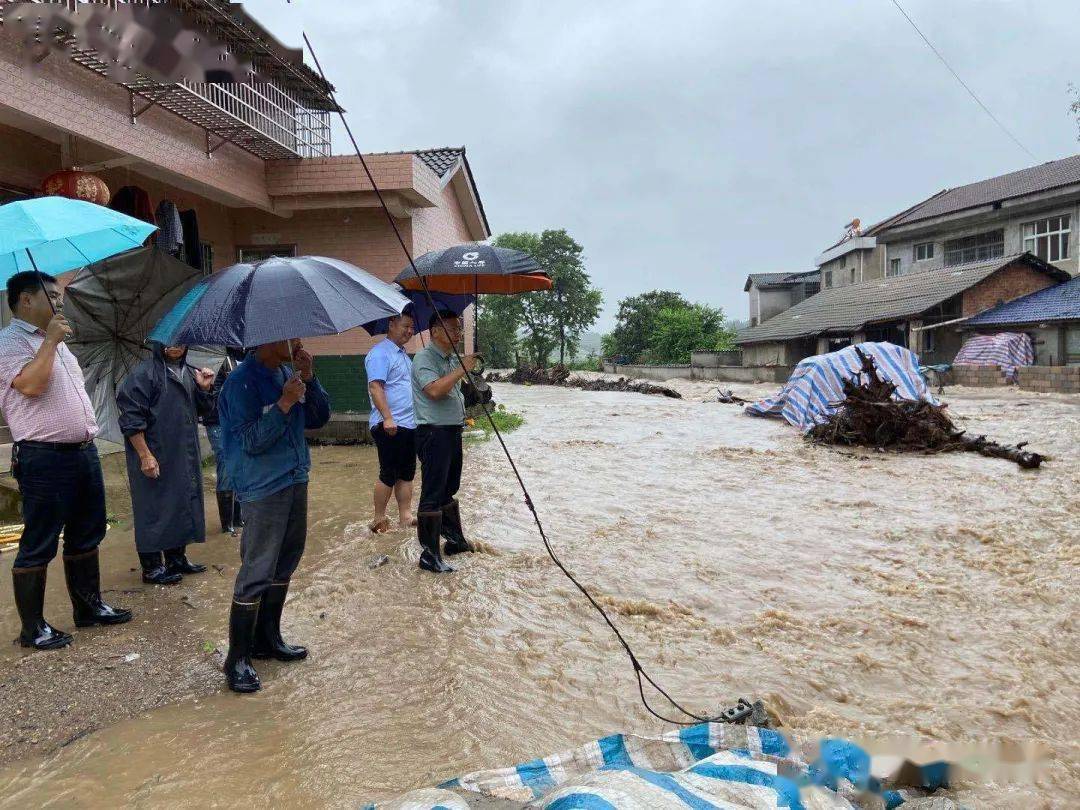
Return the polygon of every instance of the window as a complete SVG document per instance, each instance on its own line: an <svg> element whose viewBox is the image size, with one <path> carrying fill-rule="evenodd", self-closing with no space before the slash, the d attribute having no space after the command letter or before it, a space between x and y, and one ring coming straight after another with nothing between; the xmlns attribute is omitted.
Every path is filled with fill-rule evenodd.
<svg viewBox="0 0 1080 810"><path fill-rule="evenodd" d="M203 271L207 276L213 273L213 246L211 242L200 242L200 247L202 262L202 267Z"/></svg>
<svg viewBox="0 0 1080 810"><path fill-rule="evenodd" d="M845 267L847 263L847 259L848 257L846 253L837 259L837 267L841 269Z"/></svg>
<svg viewBox="0 0 1080 810"><path fill-rule="evenodd" d="M1022 225L1023 243L1023 250L1034 254L1045 261L1052 262L1067 259L1069 254L1070 215L1047 218Z"/></svg>
<svg viewBox="0 0 1080 810"><path fill-rule="evenodd" d="M958 239L946 241L944 245L944 266L950 266L988 260L1004 256L1004 230L1000 229Z"/></svg>
<svg viewBox="0 0 1080 810"><path fill-rule="evenodd" d="M1080 365L1080 327L1072 327L1066 329L1066 363L1069 365Z"/></svg>
<svg viewBox="0 0 1080 810"><path fill-rule="evenodd" d="M850 276L849 283L855 283L856 279L856 268L852 267L850 270Z"/></svg>
<svg viewBox="0 0 1080 810"><path fill-rule="evenodd" d="M833 271L829 270L824 272L823 279L825 288L831 288L832 286Z"/></svg>
<svg viewBox="0 0 1080 810"><path fill-rule="evenodd" d="M932 259L934 256L934 242L925 242L925 243L914 244L914 261L922 261Z"/></svg>
<svg viewBox="0 0 1080 810"><path fill-rule="evenodd" d="M889 263L889 267L887 271L887 276L892 277L901 275L901 260L898 258L892 258Z"/></svg>
<svg viewBox="0 0 1080 810"><path fill-rule="evenodd" d="M296 257L296 245L268 245L266 246L246 246L238 247L237 252L239 262L248 263L252 263L273 257Z"/></svg>

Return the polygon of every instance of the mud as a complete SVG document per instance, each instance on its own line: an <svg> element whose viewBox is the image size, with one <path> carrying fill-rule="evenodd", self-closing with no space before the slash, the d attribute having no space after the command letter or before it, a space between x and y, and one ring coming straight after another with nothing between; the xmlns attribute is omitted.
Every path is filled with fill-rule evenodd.
<svg viewBox="0 0 1080 810"><path fill-rule="evenodd" d="M968 454L931 457L841 453L808 445L783 423L743 417L735 407L701 402L711 386L675 381L684 399L496 384L496 399L525 416L525 425L507 437L550 536L567 564L599 595L655 676L696 710L714 710L742 695L760 695L796 733L955 741L1036 741L1053 756L1038 785L963 783L952 795L977 807L1065 807L1080 791L1077 614L1080 508L1080 402L1075 398L1010 391L948 390L953 412L1006 442L1027 441L1054 459L1036 473ZM286 611L286 635L311 646L312 658L301 664L262 664L264 691L255 697L234 696L197 678L190 697L130 716L49 753L0 768L0 806L217 806L236 800L289 807L351 807L478 769L520 762L618 730L656 731L658 727L639 707L631 670L601 621L547 559L497 445L488 441L468 450L462 504L466 526L485 552L458 559L459 573L439 579L418 572L416 542L404 531L370 536L371 448L316 448L309 545ZM175 625L183 636L163 655L176 672L213 665L200 644L222 642L236 542L219 536L192 557L224 567L156 598L124 632L147 637ZM106 582L113 588L138 588L129 530L120 522L106 541ZM127 653L127 639L99 630L78 634L63 674L80 685L80 655ZM120 703L159 687L145 677L140 687L125 679L109 699L100 680L85 694ZM47 667L8 647L0 652L1 681L23 667ZM0 584L0 633L10 639L16 632L7 580ZM62 578L54 574L49 599L62 626ZM752 398L773 389L743 386L734 393ZM187 592L194 609L168 603Z"/></svg>

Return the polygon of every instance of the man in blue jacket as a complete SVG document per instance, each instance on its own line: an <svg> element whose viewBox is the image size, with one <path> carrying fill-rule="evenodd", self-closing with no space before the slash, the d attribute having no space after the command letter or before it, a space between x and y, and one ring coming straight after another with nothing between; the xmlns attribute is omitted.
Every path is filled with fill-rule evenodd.
<svg viewBox="0 0 1080 810"><path fill-rule="evenodd" d="M325 425L330 415L329 396L314 376L312 358L299 341L282 341L257 347L229 376L218 399L223 451L230 480L243 510L245 524L241 542L241 566L236 579L229 626L229 650L224 667L229 687L236 692L256 692L261 686L251 658L266 658L292 662L307 657L307 649L284 643L279 626L290 580L303 554L306 538L307 496L310 456L303 431ZM289 372L282 366L291 360L296 373Z"/></svg>

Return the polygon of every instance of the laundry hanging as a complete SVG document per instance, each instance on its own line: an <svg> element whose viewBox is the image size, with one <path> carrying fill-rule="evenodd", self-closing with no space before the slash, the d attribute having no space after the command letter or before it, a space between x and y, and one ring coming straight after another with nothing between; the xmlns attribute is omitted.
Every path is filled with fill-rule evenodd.
<svg viewBox="0 0 1080 810"><path fill-rule="evenodd" d="M181 257L181 252L184 247L184 234L177 206L172 201L165 199L159 203L155 215L155 221L159 228L159 232L156 238L156 245L165 252L177 257Z"/></svg>

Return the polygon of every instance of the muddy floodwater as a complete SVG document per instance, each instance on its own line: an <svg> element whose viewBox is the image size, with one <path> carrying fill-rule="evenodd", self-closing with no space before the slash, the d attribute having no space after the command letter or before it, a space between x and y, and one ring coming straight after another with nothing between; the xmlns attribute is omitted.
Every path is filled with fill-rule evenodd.
<svg viewBox="0 0 1080 810"><path fill-rule="evenodd" d="M527 419L507 440L560 556L605 603L655 676L696 710L714 710L742 696L761 696L793 733L879 739L899 735L935 740L1041 741L1053 756L1039 784L961 785L953 795L978 807L1067 807L1080 793L1080 653L1077 642L1080 517L1080 400L1019 392L958 390L947 397L961 425L1006 442L1027 441L1054 460L1037 473L971 454L902 457L810 447L782 422L744 417L736 407L700 402L708 387L683 384L687 400L537 387L496 386L496 397ZM263 691L253 698L221 692L165 706L92 733L43 758L20 761L0 770L0 804L6 807L210 806L352 807L484 767L509 765L616 731L655 731L663 727L641 710L630 666L596 615L548 560L496 442L468 449L462 503L467 528L482 547L448 577L420 573L416 542L406 533L367 534L374 460L371 448L314 448L308 547L286 611L286 637L309 644L312 658L301 664L262 663ZM196 607L188 619L211 645L223 641L236 542L218 535L191 556L223 565L223 571L183 585ZM137 586L129 535L109 533L106 576ZM3 592L0 631L15 635L9 591ZM143 637L154 634L153 615L131 623ZM21 653L4 645L0 666L15 667ZM390 562L371 569L368 563L384 553ZM181 611L175 591L161 597Z"/></svg>

